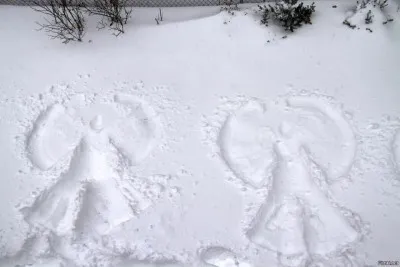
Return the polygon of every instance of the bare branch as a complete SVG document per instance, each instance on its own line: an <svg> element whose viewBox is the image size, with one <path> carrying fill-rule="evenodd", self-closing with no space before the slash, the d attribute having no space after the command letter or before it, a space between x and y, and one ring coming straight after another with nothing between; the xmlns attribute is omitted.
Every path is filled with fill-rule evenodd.
<svg viewBox="0 0 400 267"><path fill-rule="evenodd" d="M101 29L107 27L115 31L114 35L117 36L124 32L124 25L127 24L128 19L131 18L132 8L127 7L127 0L94 0L93 6L86 6L85 8L87 12L91 15L98 15L102 17L101 21L98 24L98 28Z"/></svg>
<svg viewBox="0 0 400 267"><path fill-rule="evenodd" d="M163 20L163 13L161 8L159 8L159 12L156 18L155 19L155 20L158 26Z"/></svg>
<svg viewBox="0 0 400 267"><path fill-rule="evenodd" d="M39 0L34 2L34 6L30 8L45 15L44 23L39 23L40 29L44 31L53 39L60 39L63 43L67 43L71 41L82 41L85 31L85 22L81 6L83 6L76 0Z"/></svg>

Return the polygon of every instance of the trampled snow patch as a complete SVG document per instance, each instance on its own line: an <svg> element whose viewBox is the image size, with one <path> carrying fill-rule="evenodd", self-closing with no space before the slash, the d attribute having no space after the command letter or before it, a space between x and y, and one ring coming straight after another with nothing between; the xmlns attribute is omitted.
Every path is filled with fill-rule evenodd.
<svg viewBox="0 0 400 267"><path fill-rule="evenodd" d="M254 266L232 251L223 247L209 247L200 252L196 261L195 266L202 267L250 267ZM118 267L188 267L193 265L184 264L173 260L156 261L148 260L130 260L123 262L116 265Z"/></svg>
<svg viewBox="0 0 400 267"><path fill-rule="evenodd" d="M43 260L36 263L23 266L25 267L63 267L65 266L61 260Z"/></svg>
<svg viewBox="0 0 400 267"><path fill-rule="evenodd" d="M235 254L235 253L228 249L221 247L211 247L204 250L200 256L200 257L204 264L204 267L252 267L252 265L238 255Z"/></svg>

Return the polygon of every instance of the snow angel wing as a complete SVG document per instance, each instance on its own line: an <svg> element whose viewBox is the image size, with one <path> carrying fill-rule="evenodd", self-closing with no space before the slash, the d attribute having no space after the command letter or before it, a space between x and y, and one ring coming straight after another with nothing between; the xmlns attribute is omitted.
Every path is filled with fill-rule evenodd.
<svg viewBox="0 0 400 267"><path fill-rule="evenodd" d="M301 133L305 148L311 160L317 164L325 173L329 180L340 178L348 173L353 163L356 151L356 142L354 133L351 126L345 118L341 111L334 108L327 102L319 98L298 96L289 98L287 104L293 108L300 109L299 114L302 110L310 112L308 116L309 121L298 128Z"/></svg>
<svg viewBox="0 0 400 267"><path fill-rule="evenodd" d="M64 156L75 148L79 141L81 136L81 133L73 120L65 111L65 107L60 104L54 104L40 115L34 124L33 129L27 140L27 145L28 157L34 165L43 170L48 170Z"/></svg>
<svg viewBox="0 0 400 267"><path fill-rule="evenodd" d="M142 100L129 95L120 94L115 96L115 102L124 106L128 110L127 115L119 118L110 132L110 138L115 147L126 157L129 159L131 164L137 164L149 155L160 137L160 133L159 122L156 114L147 103Z"/></svg>
<svg viewBox="0 0 400 267"><path fill-rule="evenodd" d="M260 187L267 181L271 174L276 162L273 146L275 136L273 132L266 122L265 117L266 107L256 101L252 100L245 104L240 108L234 112L228 117L221 130L218 141L222 158L237 177L254 187Z"/></svg>

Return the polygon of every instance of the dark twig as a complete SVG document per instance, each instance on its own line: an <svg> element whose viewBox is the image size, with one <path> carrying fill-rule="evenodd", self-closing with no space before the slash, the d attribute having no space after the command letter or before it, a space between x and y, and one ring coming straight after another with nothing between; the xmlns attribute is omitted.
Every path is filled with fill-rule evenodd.
<svg viewBox="0 0 400 267"><path fill-rule="evenodd" d="M388 19L382 23L384 24L384 25L390 22L391 22L395 21L391 18L389 19Z"/></svg>
<svg viewBox="0 0 400 267"><path fill-rule="evenodd" d="M114 35L117 36L124 32L124 25L126 25L128 20L131 16L132 8L127 7L127 0L94 0L94 4L90 6L85 6L86 11L91 15L97 15L101 16L101 20L98 24L98 29L102 29L107 27L115 31Z"/></svg>
<svg viewBox="0 0 400 267"><path fill-rule="evenodd" d="M156 18L155 19L155 20L158 26L163 20L163 13L161 8L159 8L159 12Z"/></svg>
<svg viewBox="0 0 400 267"><path fill-rule="evenodd" d="M44 23L38 23L40 30L44 31L53 39L60 39L63 43L67 43L71 41L82 41L85 31L85 21L81 7L83 6L76 0L41 0L39 1L35 1L32 9L45 15Z"/></svg>
<svg viewBox="0 0 400 267"><path fill-rule="evenodd" d="M225 11L229 14L233 16L234 14L235 16L235 11L239 11L238 3L233 0L222 0L222 4L225 5L221 7L221 11ZM241 3L244 1L240 0L240 4Z"/></svg>
<svg viewBox="0 0 400 267"><path fill-rule="evenodd" d="M356 27L356 25L351 24L348 20L344 20L343 23L345 25L351 28L351 29L355 29Z"/></svg>

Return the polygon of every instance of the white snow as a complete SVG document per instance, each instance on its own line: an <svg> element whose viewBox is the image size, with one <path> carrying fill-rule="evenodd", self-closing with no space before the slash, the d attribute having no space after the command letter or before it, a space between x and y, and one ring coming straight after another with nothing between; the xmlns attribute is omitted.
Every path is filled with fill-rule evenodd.
<svg viewBox="0 0 400 267"><path fill-rule="evenodd" d="M308 97L295 97L288 100L288 104L293 107L306 108L314 110L325 115L324 122L331 120L337 128L339 135L337 139L333 140L333 144L329 146L329 159L326 152L328 143L325 143L320 146L312 145L315 144L315 136L313 139L312 135L304 136L306 146L308 142L312 143L306 147L314 161L320 163L329 177L336 178L345 175L349 172L354 160L356 149L356 144L355 135L351 127L341 113L341 111L338 112L333 109L326 103ZM336 129L330 129L328 133L333 134ZM322 165L327 162L327 167Z"/></svg>
<svg viewBox="0 0 400 267"><path fill-rule="evenodd" d="M312 159L316 164L331 163L320 167L324 170L326 175L325 179L336 178L348 173L353 162L356 147L353 131L340 113L336 112L324 101L314 97L289 97L287 101L289 106L279 116L281 123L276 128L267 127L275 123L268 121L277 117L268 117L267 112L275 112L264 105L251 102L232 115L224 126L220 140L224 140L221 146L221 152L230 168L242 179L246 181L256 180L255 186L261 186L260 182L263 178L268 177L268 172L272 172L272 179L268 197L258 213L253 226L248 233L249 239L261 246L269 249L289 258L302 257L304 261L311 256L328 254L337 251L342 247L356 240L358 235L356 231L348 224L343 216L327 199L321 189L316 186L309 166ZM290 110L291 107L310 109L323 114L325 123L315 124L299 124L302 110ZM325 122L331 119L339 134L339 138L328 140L318 141L319 137L314 135L312 126L316 127L315 132L319 133L323 132L327 135L335 133L335 128ZM297 116L287 120L290 111ZM313 113L303 117L312 120ZM330 152L327 157L326 148L331 148ZM314 153L313 147L317 147L316 151L321 153ZM303 260L295 259L297 263ZM329 128L324 131L324 126Z"/></svg>
<svg viewBox="0 0 400 267"><path fill-rule="evenodd" d="M111 135L112 142L130 159L132 163L138 163L145 158L146 158L160 137L160 133L157 116L151 108L142 100L133 98L132 96L119 94L115 96L115 101L118 103L129 106L130 110L128 117L118 121L115 125Z"/></svg>
<svg viewBox="0 0 400 267"><path fill-rule="evenodd" d="M268 111L262 105L254 101L251 101L241 108L235 111L226 121L221 131L219 139L220 144L221 154L231 169L242 179L256 187L262 185L263 181L273 169L276 160L273 151L273 143L274 135L266 123L263 113Z"/></svg>
<svg viewBox="0 0 400 267"><path fill-rule="evenodd" d="M43 170L46 170L53 166L56 162L68 152L72 150L74 145L78 142L75 140L79 138L79 134L73 124L68 117L62 116L66 109L61 104L55 104L40 116L35 124L31 134L28 138L28 145L27 149L31 162Z"/></svg>
<svg viewBox="0 0 400 267"><path fill-rule="evenodd" d="M398 130L394 137L392 147L393 145L393 151L392 151L394 158L396 167L400 170L400 130Z"/></svg>
<svg viewBox="0 0 400 267"><path fill-rule="evenodd" d="M276 25L262 26L256 5L244 5L232 16L216 7L164 9L164 20L159 26L154 22L158 9L136 8L124 34L116 38L108 30L96 30L96 18L90 16L84 42L65 45L36 30L41 15L26 7L0 6L0 211L0 267L29 266L79 267L83 266L158 267L198 266L202 267L331 266L375 266L379 260L399 260L400 187L400 16L396 1L390 0L385 14L373 6L374 24L365 25L363 9L357 14L356 3L323 1L317 3L312 25L306 25L290 35ZM345 19L357 25L354 31L342 23ZM383 25L389 14L394 21ZM357 30L368 26L374 31Z"/></svg>

